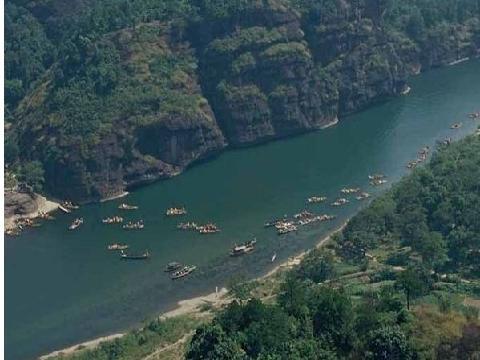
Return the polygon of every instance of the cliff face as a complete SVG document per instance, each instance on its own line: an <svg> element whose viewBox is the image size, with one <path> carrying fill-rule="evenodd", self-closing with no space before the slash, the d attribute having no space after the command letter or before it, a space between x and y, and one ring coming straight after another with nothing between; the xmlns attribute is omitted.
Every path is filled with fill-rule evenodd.
<svg viewBox="0 0 480 360"><path fill-rule="evenodd" d="M111 35L88 48L86 62L94 61L99 49L106 48L104 58L115 56L115 66L111 70L117 85L106 94L95 94L96 88L91 89L93 93L88 99L68 98L65 94L69 89L68 84L55 85L57 79L49 77L42 88L37 90L29 100L35 100L34 104L25 102L20 105L21 121L17 125L21 130L20 147L26 150L27 157L44 160L46 190L58 197L81 201L94 201L120 194L130 186L176 175L192 162L215 153L227 145L209 104L202 96L195 72L189 43L173 42L169 29L164 24L152 23L132 31L124 30ZM70 107L85 115L84 122L68 124L77 114L65 112ZM80 69L72 75L87 83L89 75ZM124 86L133 92L127 96ZM83 136L74 135L73 131L82 132ZM97 98L103 99L100 103L92 102ZM88 107L94 107L93 112L87 112ZM104 113L110 107L112 112ZM96 80L100 74L94 74Z"/></svg>
<svg viewBox="0 0 480 360"><path fill-rule="evenodd" d="M226 146L242 146L321 128L342 116L401 93L405 89L408 76L421 70L446 64L461 58L478 54L480 46L480 19L467 15L474 11L468 8L463 17L449 22L437 14L434 22L427 1L419 1L421 13L406 11L417 4L411 0L403 2L363 1L319 1L301 5L285 0L252 0L240 2L195 1L196 16L178 21L151 21L98 36L73 38L62 60L54 64L21 102L15 112L18 120L13 127L19 139L22 159L42 161L46 172L46 190L58 197L81 201L97 200L120 193L129 186L175 175L197 160L215 154ZM450 14L440 7L438 13Z"/></svg>
<svg viewBox="0 0 480 360"><path fill-rule="evenodd" d="M276 7L266 1L244 10L240 17L237 13L220 18L213 17L195 26L192 34L201 33L199 42L191 37L196 46L199 59L202 87L214 110L228 140L233 145L244 145L321 127L331 121L336 115L336 103L330 99L331 90L327 82L323 82L316 70L314 60L301 27L301 17L291 9L283 7Z"/></svg>

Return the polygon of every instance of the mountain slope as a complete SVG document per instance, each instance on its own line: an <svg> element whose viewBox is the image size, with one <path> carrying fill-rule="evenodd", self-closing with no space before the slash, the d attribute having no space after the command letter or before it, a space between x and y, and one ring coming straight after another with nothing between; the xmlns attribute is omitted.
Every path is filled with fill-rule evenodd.
<svg viewBox="0 0 480 360"><path fill-rule="evenodd" d="M30 161L39 160L45 171L45 191L55 196L80 201L97 200L120 193L129 186L177 174L193 162L216 153L226 146L243 146L321 128L352 112L401 93L410 74L477 54L480 47L480 5L475 1L433 0L411 1L321 1L253 0L226 3L218 0L141 0L75 1L70 10L63 0L57 0L47 3L36 1L7 3L7 30L28 29L7 40L6 93L8 130L7 137L7 160L14 171Z"/></svg>

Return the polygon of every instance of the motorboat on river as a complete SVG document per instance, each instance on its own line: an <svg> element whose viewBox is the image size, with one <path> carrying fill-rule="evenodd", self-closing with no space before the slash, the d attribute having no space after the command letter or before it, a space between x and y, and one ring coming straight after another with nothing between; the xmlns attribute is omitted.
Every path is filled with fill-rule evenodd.
<svg viewBox="0 0 480 360"><path fill-rule="evenodd" d="M462 127L462 123L455 123L453 124L452 124L450 128L454 130L459 129Z"/></svg>

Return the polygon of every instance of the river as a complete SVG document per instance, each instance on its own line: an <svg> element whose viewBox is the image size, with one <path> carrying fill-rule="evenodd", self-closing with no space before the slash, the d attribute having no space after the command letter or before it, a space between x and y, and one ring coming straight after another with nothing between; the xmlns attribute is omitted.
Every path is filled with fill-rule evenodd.
<svg viewBox="0 0 480 360"><path fill-rule="evenodd" d="M473 132L480 122L466 118L466 113L480 110L480 60L474 60L455 66L434 70L411 79L411 93L342 119L338 125L324 130L245 149L227 151L215 159L194 167L177 177L138 189L123 199L85 206L73 214L56 214L57 218L18 237L5 239L5 299L6 359L28 359L75 343L137 326L153 315L173 308L178 300L211 292L234 275L243 275L250 278L266 273L276 264L271 262L272 253L277 253L276 263L312 246L316 241L355 213L366 204L353 200L345 207L333 208L327 204L308 206L312 211L338 215L335 221L301 228L298 233L278 237L272 229L263 228L264 220L304 210L306 197L325 194L331 200L340 196L339 191L344 186L358 186L374 194L382 192L388 187L372 188L368 183L368 174L379 172L386 173L391 184L407 172L405 165L425 145L433 146L436 140L450 136L457 139ZM100 218L120 213L117 207L121 201L139 205L139 210L122 213L128 219L145 219L145 229L141 231L123 231L119 225L102 225ZM106 245L113 242L127 242L133 251L149 250L152 255L150 261L128 262L119 260L118 254L107 251ZM198 270L190 277L173 283L162 270L169 261L197 264ZM223 230L214 236L176 230L176 222L192 219L198 223L213 221ZM247 256L230 259L228 253L233 244L249 240L254 236L258 239L256 251ZM164 217L165 208L184 203L189 213L184 219ZM76 231L66 230L72 219L80 216L85 217L85 224ZM449 126L455 122L464 122L460 130L451 130Z"/></svg>

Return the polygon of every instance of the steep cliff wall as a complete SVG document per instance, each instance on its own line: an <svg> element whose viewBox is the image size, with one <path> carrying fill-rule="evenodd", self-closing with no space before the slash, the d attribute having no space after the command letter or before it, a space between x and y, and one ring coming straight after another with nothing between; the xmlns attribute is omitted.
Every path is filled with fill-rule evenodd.
<svg viewBox="0 0 480 360"><path fill-rule="evenodd" d="M82 201L97 200L119 194L131 185L176 175L192 162L221 150L226 144L209 104L201 94L195 71L195 61L188 43L173 41L168 27L160 23L150 23L134 30L122 30L87 46L85 50L85 58L75 70L58 67L52 70L43 83L30 97L21 103L19 108L20 120L16 125L20 135L20 148L24 149L24 156L31 159L42 159L45 168L46 190L58 197ZM85 95L69 82L69 78L74 78L87 89ZM66 81L65 70L70 72ZM92 63L96 66L83 66Z"/></svg>
<svg viewBox="0 0 480 360"><path fill-rule="evenodd" d="M10 141L8 149L18 145L19 151L11 156L17 164L39 159L45 170L47 192L59 197L80 201L96 200L120 193L129 186L175 175L197 160L214 154L228 146L243 146L321 128L344 115L399 94L404 90L409 75L463 58L478 55L480 46L480 4L466 0L434 2L427 0L384 1L380 0L320 0L316 1L262 0L231 1L215 0L175 0L152 7L148 0L140 0L130 7L92 1L92 6L79 6L92 12L84 18L80 18L64 36L57 60L41 63L47 70L24 79L32 82L27 94L12 113L8 109L7 116L12 125L7 137ZM49 6L33 1L31 17L41 14L33 23L34 29L50 23L38 38L51 37L57 27L68 25L51 15L43 15ZM6 91L18 102L18 85L23 79L8 80ZM15 69L32 68L17 58L6 75L17 76ZM38 41L26 49L36 52ZM23 12L15 10L12 22ZM11 53L18 44L7 48L7 55Z"/></svg>

